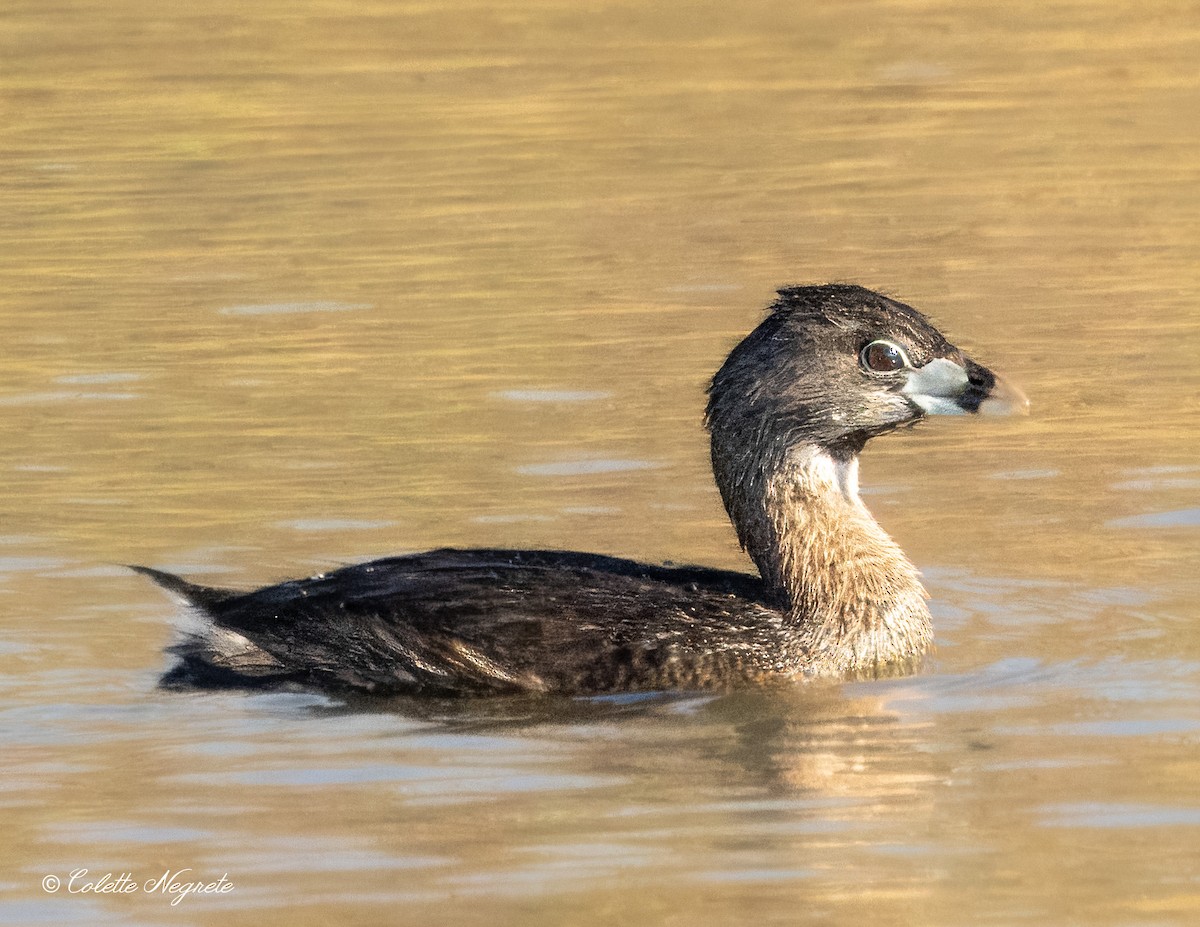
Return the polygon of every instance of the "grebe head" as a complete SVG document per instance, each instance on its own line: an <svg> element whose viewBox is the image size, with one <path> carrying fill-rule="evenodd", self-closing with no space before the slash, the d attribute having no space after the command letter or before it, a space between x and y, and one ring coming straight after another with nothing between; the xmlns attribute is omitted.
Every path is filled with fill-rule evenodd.
<svg viewBox="0 0 1200 927"><path fill-rule="evenodd" d="M805 445L823 448L836 456L851 456L859 452L868 439L936 414L1010 413L1027 411L1028 401L1020 391L952 345L917 309L853 284L783 287L768 317L733 350L711 385L707 419L716 443L724 430L733 431L732 446L762 450L765 437L779 450Z"/></svg>

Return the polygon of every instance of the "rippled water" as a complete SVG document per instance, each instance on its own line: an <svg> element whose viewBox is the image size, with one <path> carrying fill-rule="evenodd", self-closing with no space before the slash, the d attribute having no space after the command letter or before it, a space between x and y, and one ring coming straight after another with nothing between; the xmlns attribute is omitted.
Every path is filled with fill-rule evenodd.
<svg viewBox="0 0 1200 927"><path fill-rule="evenodd" d="M0 14L4 210L0 210L1 470L6 477L0 540L1 924L859 924L1193 924L1200 916L1200 732L1198 327L1200 21L1186 5L907 3L608 4L216 3L195 10L137 2L39 4L17 1ZM726 696L342 705L313 696L190 695L156 690L176 611L120 563L140 561L244 587L381 554L445 545L565 547L746 569L712 485L700 417L706 378L782 283L854 280L909 300L1032 396L1028 421L940 422L874 443L862 461L866 500L925 573L938 632L938 657L912 679ZM224 893L178 895L153 883L179 872L177 883L227 881ZM109 873L133 891L79 891Z"/></svg>

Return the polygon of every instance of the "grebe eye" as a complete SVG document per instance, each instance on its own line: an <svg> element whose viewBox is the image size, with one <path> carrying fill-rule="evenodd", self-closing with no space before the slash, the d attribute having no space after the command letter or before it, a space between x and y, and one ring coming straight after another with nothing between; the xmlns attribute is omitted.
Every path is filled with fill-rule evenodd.
<svg viewBox="0 0 1200 927"><path fill-rule="evenodd" d="M891 342L881 340L877 340L865 346L862 350L860 356L860 362L867 370L878 373L889 373L911 366L907 356L901 347Z"/></svg>

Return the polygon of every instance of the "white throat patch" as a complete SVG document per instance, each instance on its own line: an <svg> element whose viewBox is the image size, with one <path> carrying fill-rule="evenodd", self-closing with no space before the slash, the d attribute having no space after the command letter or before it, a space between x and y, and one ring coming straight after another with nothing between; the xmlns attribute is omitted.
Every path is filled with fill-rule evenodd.
<svg viewBox="0 0 1200 927"><path fill-rule="evenodd" d="M847 501L855 504L859 504L859 463L856 455L847 459L834 457L825 449L806 447L798 465L812 483L834 490Z"/></svg>

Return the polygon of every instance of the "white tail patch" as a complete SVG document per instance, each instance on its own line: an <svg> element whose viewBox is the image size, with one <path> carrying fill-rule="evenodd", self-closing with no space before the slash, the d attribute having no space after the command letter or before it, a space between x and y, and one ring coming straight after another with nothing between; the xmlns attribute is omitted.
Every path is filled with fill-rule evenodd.
<svg viewBox="0 0 1200 927"><path fill-rule="evenodd" d="M276 670L284 666L281 662L248 638L235 631L215 625L199 607L189 606L179 612L174 624L180 639L178 649L195 654L214 666L250 673Z"/></svg>

